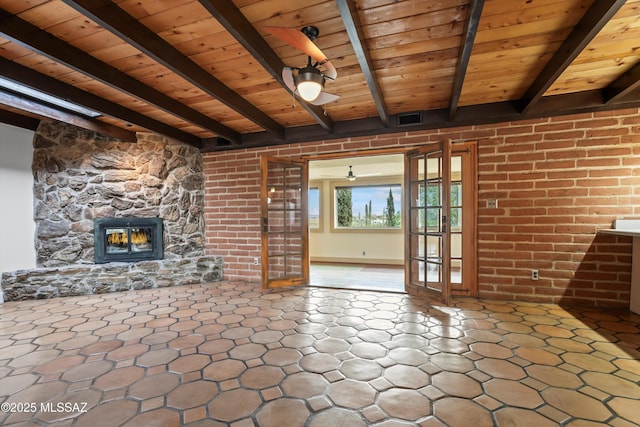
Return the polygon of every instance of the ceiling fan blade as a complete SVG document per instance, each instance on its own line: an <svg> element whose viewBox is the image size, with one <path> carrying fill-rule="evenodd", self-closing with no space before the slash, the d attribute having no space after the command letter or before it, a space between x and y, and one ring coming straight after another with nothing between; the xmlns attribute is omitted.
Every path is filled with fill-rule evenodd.
<svg viewBox="0 0 640 427"><path fill-rule="evenodd" d="M330 102L332 102L340 98L340 96L323 92L321 92L319 96L313 101L309 102L313 105L321 105L326 104Z"/></svg>
<svg viewBox="0 0 640 427"><path fill-rule="evenodd" d="M289 67L284 67L282 71L282 77L285 84L293 93L296 89L293 74L293 69Z"/></svg>
<svg viewBox="0 0 640 427"><path fill-rule="evenodd" d="M277 27L264 27L265 30L276 37L306 54L318 62L322 63L328 60L327 56L323 54L321 50L303 33L296 29Z"/></svg>
<svg viewBox="0 0 640 427"><path fill-rule="evenodd" d="M334 80L337 76L337 71L334 65L328 60L321 65L324 67L325 71L324 70L324 75L332 80Z"/></svg>

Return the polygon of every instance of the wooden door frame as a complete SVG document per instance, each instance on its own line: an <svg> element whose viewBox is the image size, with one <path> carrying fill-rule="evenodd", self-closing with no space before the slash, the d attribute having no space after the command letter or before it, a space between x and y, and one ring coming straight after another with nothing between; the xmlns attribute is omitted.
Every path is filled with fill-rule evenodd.
<svg viewBox="0 0 640 427"><path fill-rule="evenodd" d="M463 213L471 213L466 215L463 214L463 249L462 258L463 260L462 271L463 276L462 281L463 285L466 277L467 284L470 280L473 285L467 288L463 287L457 289L451 286L452 296L461 296L478 297L478 263L477 259L478 237L477 228L478 206L478 196L477 141L467 141L452 144L451 154L453 157L457 153L469 153L466 157L467 164L462 164L463 200L463 207L468 200L468 211L463 210Z"/></svg>

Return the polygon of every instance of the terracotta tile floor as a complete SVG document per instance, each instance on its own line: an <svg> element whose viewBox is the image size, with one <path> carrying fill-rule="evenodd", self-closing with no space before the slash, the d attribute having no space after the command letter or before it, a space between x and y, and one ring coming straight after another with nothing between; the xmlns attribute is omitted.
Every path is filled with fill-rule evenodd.
<svg viewBox="0 0 640 427"><path fill-rule="evenodd" d="M235 427L406 426L631 426L640 424L640 317L629 312L593 309L567 310L555 305L458 299L453 307L429 306L425 301L401 294L315 288L288 289L264 292L255 284L222 282L210 284L61 299L4 303L0 308L0 424L22 426L231 426Z"/></svg>

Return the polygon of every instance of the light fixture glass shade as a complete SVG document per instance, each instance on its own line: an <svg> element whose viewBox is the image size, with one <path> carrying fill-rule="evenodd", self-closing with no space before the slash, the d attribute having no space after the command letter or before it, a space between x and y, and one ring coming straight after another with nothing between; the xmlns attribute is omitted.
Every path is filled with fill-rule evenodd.
<svg viewBox="0 0 640 427"><path fill-rule="evenodd" d="M308 102L313 101L317 99L322 90L324 83L324 78L319 70L314 67L305 67L296 75L294 79L297 91L302 99Z"/></svg>
<svg viewBox="0 0 640 427"><path fill-rule="evenodd" d="M321 91L322 87L318 83L311 81L306 81L301 83L297 86L298 92L302 98L306 101L314 101L319 95Z"/></svg>

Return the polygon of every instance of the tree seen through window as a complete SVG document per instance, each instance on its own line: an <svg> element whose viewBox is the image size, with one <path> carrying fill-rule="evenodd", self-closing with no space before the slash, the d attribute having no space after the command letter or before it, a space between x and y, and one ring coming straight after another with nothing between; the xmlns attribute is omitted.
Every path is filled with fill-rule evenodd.
<svg viewBox="0 0 640 427"><path fill-rule="evenodd" d="M345 186L335 188L335 210L336 226L340 228L401 228L401 184L387 184L381 185Z"/></svg>

